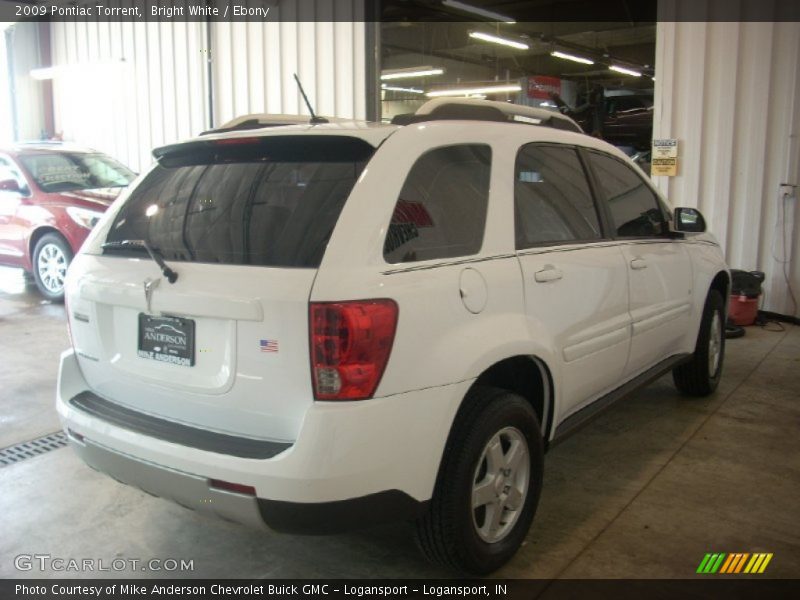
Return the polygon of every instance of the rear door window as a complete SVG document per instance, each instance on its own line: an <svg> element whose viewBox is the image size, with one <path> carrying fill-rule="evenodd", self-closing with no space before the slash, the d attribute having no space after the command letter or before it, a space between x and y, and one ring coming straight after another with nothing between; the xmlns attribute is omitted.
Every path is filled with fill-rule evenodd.
<svg viewBox="0 0 800 600"><path fill-rule="evenodd" d="M483 144L461 144L442 147L426 152L415 162L406 179L395 206L384 245L384 258L389 263L400 263L467 256L477 254L482 246L488 206L489 186L491 171L491 147Z"/></svg>
<svg viewBox="0 0 800 600"><path fill-rule="evenodd" d="M574 148L539 144L524 145L518 153L515 165L515 175L514 188L516 249L523 249L542 244L552 244L601 239L601 229L597 212L584 169Z"/></svg>
<svg viewBox="0 0 800 600"><path fill-rule="evenodd" d="M177 146L174 151L161 157L158 166L135 188L113 223L106 242L145 240L167 260L177 261L307 268L318 267L343 206L374 148L362 140L341 136L267 136L243 141L199 142ZM116 247L108 243L104 253L122 253L141 250Z"/></svg>
<svg viewBox="0 0 800 600"><path fill-rule="evenodd" d="M668 223L659 198L636 172L622 161L611 156L593 151L588 151L589 160L601 191L607 201L616 235L620 237L647 237L661 235L665 230Z"/></svg>

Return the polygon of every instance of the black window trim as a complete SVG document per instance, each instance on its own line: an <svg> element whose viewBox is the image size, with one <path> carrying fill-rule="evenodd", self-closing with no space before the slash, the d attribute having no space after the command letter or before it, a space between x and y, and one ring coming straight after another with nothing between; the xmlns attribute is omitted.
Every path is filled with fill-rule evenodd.
<svg viewBox="0 0 800 600"><path fill-rule="evenodd" d="M585 246L597 243L614 241L609 235L612 230L608 226L601 201L592 177L592 173L589 169L588 162L581 152L582 147L572 144L553 142L534 141L521 144L516 150L513 173L516 178L516 161L522 149L529 146L564 148L575 150L582 167L598 219L600 230L600 237L584 239L552 241L548 242L538 242L522 248L517 248L516 239L513 241L516 254L527 254L527 251L542 248L569 246ZM513 213L514 223L514 231L516 231L516 209ZM512 198L512 202L516 202L516 198Z"/></svg>
<svg viewBox="0 0 800 600"><path fill-rule="evenodd" d="M444 148L448 148L456 146L486 146L489 150L489 188L487 192L487 210L480 245L477 251L472 254L453 257L441 257L407 262L393 263L387 261L384 249L389 230L388 226L381 242L381 259L385 265L391 268L403 265L415 266L420 264L424 267L431 266L446 266L454 261L469 260L481 260L486 240L486 234L492 203L492 180L494 176L494 167L495 149L493 145L485 141L465 142L446 143L424 149L414 160L403 179L398 195L391 207L389 218L390 223L399 198L399 197L412 169L421 158L431 152ZM399 270L409 270L400 268Z"/></svg>
<svg viewBox="0 0 800 600"><path fill-rule="evenodd" d="M675 239L669 230L670 216L664 212L664 203L655 188L634 169L622 159L604 150L588 147L579 147L579 153L584 156L585 164L590 173L590 182L595 191L596 197L599 197L607 233L611 240L620 241L648 240L671 241ZM621 236L617 235L608 200L605 196L596 174L589 159L590 153L595 153L612 159L626 167L647 187L656 199L656 204L664 220L663 231L659 234L636 236Z"/></svg>

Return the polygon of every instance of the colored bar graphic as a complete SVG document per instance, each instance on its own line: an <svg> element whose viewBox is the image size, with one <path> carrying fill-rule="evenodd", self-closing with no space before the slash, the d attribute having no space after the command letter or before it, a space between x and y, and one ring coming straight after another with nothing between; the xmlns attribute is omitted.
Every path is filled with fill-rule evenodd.
<svg viewBox="0 0 800 600"><path fill-rule="evenodd" d="M716 573L721 565L726 555L725 553L720 553L719 556L714 564L711 568L710 573Z"/></svg>
<svg viewBox="0 0 800 600"><path fill-rule="evenodd" d="M768 553L765 557L759 568L758 573L763 573L771 560L773 556L773 553Z"/></svg>
<svg viewBox="0 0 800 600"><path fill-rule="evenodd" d="M734 554L729 554L727 558L723 564L720 570L721 573L727 573L735 556Z"/></svg>
<svg viewBox="0 0 800 600"><path fill-rule="evenodd" d="M713 574L717 572L726 556L726 553L715 553L711 554L706 554L704 558L701 562L696 572L704 574Z"/></svg>
<svg viewBox="0 0 800 600"><path fill-rule="evenodd" d="M706 573L705 569L710 560L710 559L712 555L707 553L704 557L697 569L696 573Z"/></svg>
<svg viewBox="0 0 800 600"><path fill-rule="evenodd" d="M719 573L732 573L739 561L741 554L737 553L732 553L728 555L728 559L720 570Z"/></svg>
<svg viewBox="0 0 800 600"><path fill-rule="evenodd" d="M749 553L745 553L741 555L741 557L736 566L735 571L731 571L736 573L740 573L747 559L750 556Z"/></svg>
<svg viewBox="0 0 800 600"><path fill-rule="evenodd" d="M745 568L744 573L751 573L751 572L755 573L762 560L764 555L755 552L752 556L749 562Z"/></svg>
<svg viewBox="0 0 800 600"><path fill-rule="evenodd" d="M764 572L773 555L772 553L706 553L698 567L696 572L702 574L759 574Z"/></svg>

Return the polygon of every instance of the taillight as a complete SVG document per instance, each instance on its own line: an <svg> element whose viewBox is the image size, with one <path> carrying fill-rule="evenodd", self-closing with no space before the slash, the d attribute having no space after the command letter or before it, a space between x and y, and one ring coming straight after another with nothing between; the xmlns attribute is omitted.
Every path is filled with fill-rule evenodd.
<svg viewBox="0 0 800 600"><path fill-rule="evenodd" d="M372 397L380 381L391 353L398 317L397 303L389 299L377 299L346 302L312 302L310 306L310 341L312 376L315 398L319 400L360 400Z"/></svg>

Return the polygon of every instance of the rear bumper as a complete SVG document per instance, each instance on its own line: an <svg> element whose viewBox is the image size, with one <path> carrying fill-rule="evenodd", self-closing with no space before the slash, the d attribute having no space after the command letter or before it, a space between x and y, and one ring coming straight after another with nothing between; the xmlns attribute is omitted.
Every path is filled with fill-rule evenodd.
<svg viewBox="0 0 800 600"><path fill-rule="evenodd" d="M194 509L248 525L298 533L332 533L420 515L431 496L443 450L455 412L471 381L362 402L314 403L308 410L296 440L282 442L286 448L270 458L243 457L191 446L155 436L84 409L69 401L88 389L72 350L62 354L56 406L74 449L88 465L123 482ZM213 479L250 486L256 489L256 497L212 488L209 482Z"/></svg>
<svg viewBox="0 0 800 600"><path fill-rule="evenodd" d="M264 499L214 488L205 477L182 472L122 454L86 439L80 439L68 432L69 439L74 450L87 465L121 482L138 488L152 495L173 501L187 508L258 529L268 528L280 532L300 534L321 534L338 533L389 521L415 518L423 512L427 503L415 500L403 492L391 490L346 500L318 503L299 503Z"/></svg>

